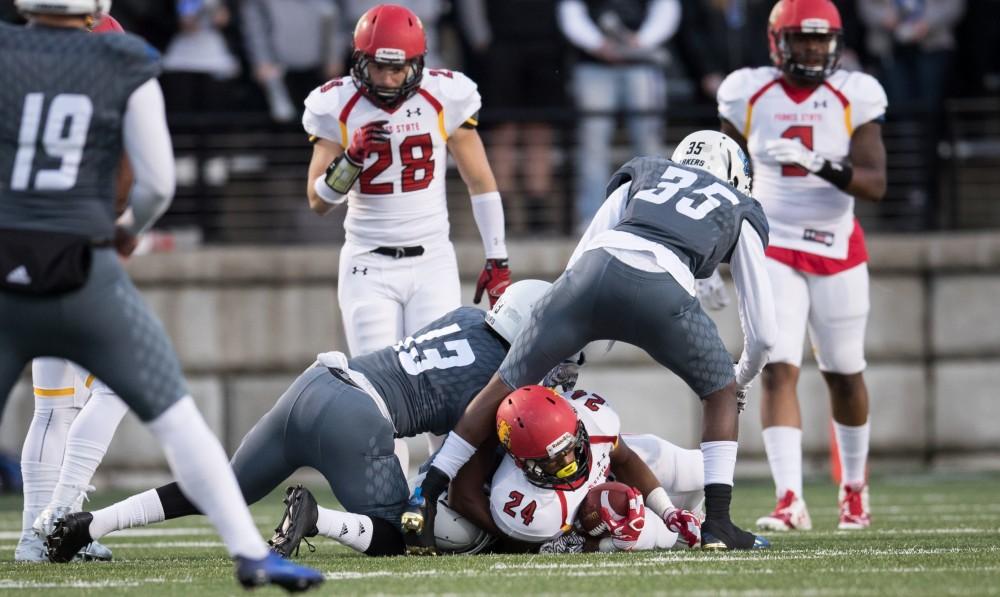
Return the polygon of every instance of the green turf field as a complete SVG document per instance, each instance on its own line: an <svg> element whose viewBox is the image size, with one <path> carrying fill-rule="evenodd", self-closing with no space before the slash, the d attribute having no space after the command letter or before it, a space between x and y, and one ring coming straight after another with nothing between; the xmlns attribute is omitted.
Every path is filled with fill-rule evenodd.
<svg viewBox="0 0 1000 597"><path fill-rule="evenodd" d="M677 595L977 595L1000 594L1000 476L978 477L915 477L875 479L872 495L875 528L864 532L838 532L835 528L835 488L815 483L806 489L816 530L806 534L770 535L774 548L766 552L718 554L683 551L635 554L560 556L480 556L376 559L361 556L321 539L315 553L305 555L302 560L324 571L329 581L315 594L468 594L525 596L542 594ZM14 564L11 560L20 522L20 499L3 497L0 501L0 547L5 561L0 562L0 591L16 594L73 595L164 595L241 594L233 579L231 566L217 538L199 517L106 537L106 544L115 551L116 562L101 564L37 565ZM770 485L744 483L737 487L733 514L739 523L748 523L773 506ZM252 509L260 527L268 536L281 511L277 493ZM93 506L107 503L107 496L95 496ZM258 593L279 595L278 589L266 589Z"/></svg>

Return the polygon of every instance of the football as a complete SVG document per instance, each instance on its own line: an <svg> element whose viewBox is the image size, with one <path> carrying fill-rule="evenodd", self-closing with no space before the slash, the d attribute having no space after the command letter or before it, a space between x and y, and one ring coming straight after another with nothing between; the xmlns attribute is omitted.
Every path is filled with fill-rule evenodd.
<svg viewBox="0 0 1000 597"><path fill-rule="evenodd" d="M580 534L596 538L607 536L608 528L601 518L600 512L602 507L608 507L620 517L625 517L629 509L628 485L618 482L606 482L596 486L590 490L578 509L574 525Z"/></svg>

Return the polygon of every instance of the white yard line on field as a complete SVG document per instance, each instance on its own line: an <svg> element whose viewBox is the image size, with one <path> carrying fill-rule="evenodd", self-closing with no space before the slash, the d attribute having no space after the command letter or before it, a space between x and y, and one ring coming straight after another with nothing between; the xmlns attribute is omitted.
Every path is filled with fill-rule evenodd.
<svg viewBox="0 0 1000 597"><path fill-rule="evenodd" d="M149 584L182 583L191 583L192 579L180 579L148 578L146 579L121 580L87 581L78 580L59 582L22 581L6 580L0 580L0 590L9 590L26 589L30 590L47 589L63 589L76 588L91 589L114 588L130 588Z"/></svg>

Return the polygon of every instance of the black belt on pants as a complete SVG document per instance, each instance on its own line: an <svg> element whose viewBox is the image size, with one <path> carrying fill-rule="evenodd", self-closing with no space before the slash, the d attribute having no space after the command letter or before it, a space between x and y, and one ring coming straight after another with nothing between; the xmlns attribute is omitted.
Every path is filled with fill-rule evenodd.
<svg viewBox="0 0 1000 597"><path fill-rule="evenodd" d="M424 248L421 246L413 246L411 247L379 247L371 251L373 253L389 256L398 259L406 257L415 257L424 254Z"/></svg>

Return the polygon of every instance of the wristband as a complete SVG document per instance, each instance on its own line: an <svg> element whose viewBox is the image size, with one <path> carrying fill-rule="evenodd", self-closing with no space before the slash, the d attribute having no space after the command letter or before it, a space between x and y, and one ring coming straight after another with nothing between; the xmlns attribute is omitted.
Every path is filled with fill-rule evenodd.
<svg viewBox="0 0 1000 597"><path fill-rule="evenodd" d="M354 162L345 152L332 161L326 171L324 180L326 185L335 192L345 196L349 191L359 176L363 168L362 166Z"/></svg>
<svg viewBox="0 0 1000 597"><path fill-rule="evenodd" d="M334 190L327 184L325 176L321 175L315 179L312 187L321 200L328 204L335 206L342 204L346 199L346 194L339 193Z"/></svg>
<svg viewBox="0 0 1000 597"><path fill-rule="evenodd" d="M645 506L657 515L658 517L662 518L665 512L671 508L674 507L665 489L661 486L651 491L645 499Z"/></svg>
<svg viewBox="0 0 1000 597"><path fill-rule="evenodd" d="M828 160L824 160L823 166L815 174L832 184L840 190L846 190L853 177L853 170L850 164L846 162L840 163L832 162Z"/></svg>

